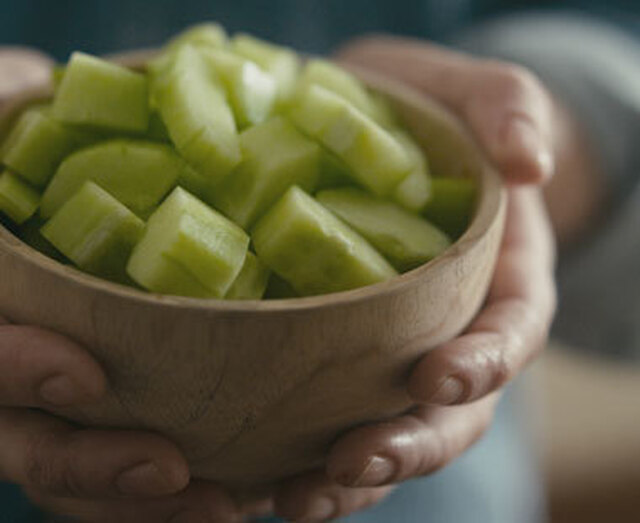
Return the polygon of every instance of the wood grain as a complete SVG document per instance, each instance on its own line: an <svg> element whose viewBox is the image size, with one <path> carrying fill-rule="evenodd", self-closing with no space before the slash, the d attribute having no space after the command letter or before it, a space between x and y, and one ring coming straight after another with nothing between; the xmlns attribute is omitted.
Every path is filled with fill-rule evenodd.
<svg viewBox="0 0 640 523"><path fill-rule="evenodd" d="M405 87L362 71L358 72L369 85L390 97L407 126L424 147L436 173L477 177L481 190L475 218L467 233L441 257L424 266L388 282L350 292L304 299L255 302L210 301L153 295L100 280L46 258L0 227L0 310L15 322L41 325L72 337L90 350L108 372L112 393L102 404L58 414L87 425L151 429L162 432L177 441L188 456L195 475L239 488L253 487L320 466L332 441L349 427L394 416L413 406L404 389L410 367L427 351L459 334L476 314L485 297L500 244L505 212L505 194L497 174L491 169L461 124L436 104ZM0 123L8 120L43 92L23 96L3 108Z"/></svg>

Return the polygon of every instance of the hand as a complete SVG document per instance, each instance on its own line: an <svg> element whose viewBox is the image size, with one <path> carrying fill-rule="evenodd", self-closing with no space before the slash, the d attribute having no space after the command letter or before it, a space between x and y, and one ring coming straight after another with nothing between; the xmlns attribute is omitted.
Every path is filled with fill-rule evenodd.
<svg viewBox="0 0 640 523"><path fill-rule="evenodd" d="M319 521L342 516L377 503L389 493L394 483L434 472L454 460L478 440L491 423L501 388L520 373L545 345L555 306L554 265L554 241L539 190L531 188L510 188L507 226L494 278L485 307L463 335L427 354L415 367L410 378L408 389L414 400L421 405L409 414L385 423L358 428L342 437L331 450L326 470L294 479L281 487L275 498L275 511L291 520ZM548 181L554 170L553 144L555 128L554 114L549 96L532 74L516 66L493 61L480 60L419 42L399 39L378 38L359 41L346 48L339 56L342 60L396 77L442 102L465 121L505 179L513 184L534 184Z"/></svg>

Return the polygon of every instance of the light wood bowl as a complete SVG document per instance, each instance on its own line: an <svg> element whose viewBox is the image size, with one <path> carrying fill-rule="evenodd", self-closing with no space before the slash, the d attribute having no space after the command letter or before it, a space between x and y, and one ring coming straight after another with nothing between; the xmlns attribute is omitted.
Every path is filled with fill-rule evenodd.
<svg viewBox="0 0 640 523"><path fill-rule="evenodd" d="M344 293L293 300L238 302L190 299L149 294L98 279L43 256L0 226L0 311L15 322L42 326L72 337L88 349L106 369L112 390L102 403L85 408L59 411L60 416L91 426L149 429L164 433L177 442L186 453L195 476L218 481L234 488L259 488L287 476L322 466L326 452L336 437L353 426L392 417L413 407L404 387L412 365L429 350L460 334L480 309L490 283L502 235L506 197L500 181L462 125L444 109L403 85L361 71L357 72L369 86L389 97L408 129L424 147L435 173L475 177L479 182L479 199L473 222L464 236L438 259L390 281ZM6 126L26 105L49 94L43 91L22 94L0 111L0 125Z"/></svg>

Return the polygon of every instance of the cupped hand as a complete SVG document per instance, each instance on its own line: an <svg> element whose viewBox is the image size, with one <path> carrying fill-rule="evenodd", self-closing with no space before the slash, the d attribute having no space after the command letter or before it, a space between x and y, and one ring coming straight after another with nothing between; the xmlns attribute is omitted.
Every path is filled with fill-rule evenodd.
<svg viewBox="0 0 640 523"><path fill-rule="evenodd" d="M506 231L486 305L463 335L428 353L416 365L407 384L409 392L418 405L411 413L384 423L358 428L344 435L331 449L326 470L297 478L282 486L275 498L275 511L290 520L321 521L342 516L375 504L385 497L397 482L437 471L454 460L479 439L491 423L501 388L520 373L545 345L554 311L556 298L553 271L555 256L554 240L540 192L534 185L548 181L554 172L553 146L555 127L553 105L549 96L535 76L519 66L474 58L419 41L384 37L357 41L343 50L338 57L345 63L374 70L401 80L446 105L467 124L488 156L510 185Z"/></svg>

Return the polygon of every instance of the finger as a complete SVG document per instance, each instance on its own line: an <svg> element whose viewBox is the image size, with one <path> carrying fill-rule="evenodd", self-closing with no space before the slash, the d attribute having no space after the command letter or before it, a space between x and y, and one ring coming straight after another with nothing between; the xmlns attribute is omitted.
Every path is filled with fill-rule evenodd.
<svg viewBox="0 0 640 523"><path fill-rule="evenodd" d="M99 366L86 351L67 338L41 328L0 324L0 406L51 407L51 406L64 407L97 400L106 392L106 379Z"/></svg>
<svg viewBox="0 0 640 523"><path fill-rule="evenodd" d="M409 393L417 402L446 405L471 402L500 388L523 370L545 345L555 308L556 294L553 278L554 249L548 224L537 192L530 189L510 190L510 198L507 229L486 306L469 328L466 334L430 352L417 364L409 380Z"/></svg>
<svg viewBox="0 0 640 523"><path fill-rule="evenodd" d="M554 161L552 151L552 104L546 90L533 74L521 67L496 61L481 60L418 40L386 37L374 37L357 40L340 51L338 58L346 63L375 70L397 78L430 95L449 107L467 123L499 169L513 183L538 183L548 180L554 172Z"/></svg>
<svg viewBox="0 0 640 523"><path fill-rule="evenodd" d="M376 504L386 497L391 491L392 487L360 488L355 489L342 486L327 478L323 471L292 479L283 485L275 497L275 513L288 520L309 522L324 521L346 516L354 512L362 510Z"/></svg>
<svg viewBox="0 0 640 523"><path fill-rule="evenodd" d="M5 47L0 49L0 105L8 99L26 89L47 85L50 80L51 70L53 66L53 61L45 55L37 51L20 47Z"/></svg>
<svg viewBox="0 0 640 523"><path fill-rule="evenodd" d="M153 500L137 501L122 500L114 501L99 501L56 497L38 490L27 489L26 494L35 504L56 515L71 518L75 521L91 523L138 523L142 522L165 523L233 523L241 521L235 506L227 494L217 486L201 482L194 482L189 488L178 494Z"/></svg>
<svg viewBox="0 0 640 523"><path fill-rule="evenodd" d="M415 412L387 422L361 428L350 432L335 444L329 455L327 469L329 477L341 484L354 487L373 487L390 484L437 471L455 459L476 442L487 429L491 421L498 395L492 395L476 403L458 407L419 407Z"/></svg>
<svg viewBox="0 0 640 523"><path fill-rule="evenodd" d="M188 466L178 450L173 444L158 436L152 434L118 431L75 430L58 419L39 413L23 409L0 409L0 479L59 496L74 497L111 497L134 496L145 497L167 495L185 488L189 480Z"/></svg>

